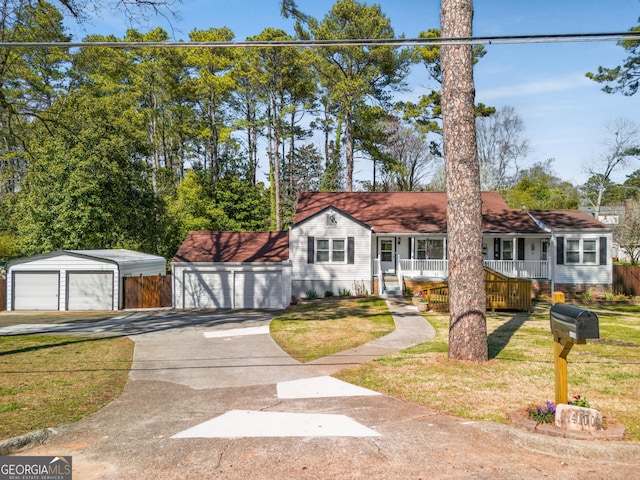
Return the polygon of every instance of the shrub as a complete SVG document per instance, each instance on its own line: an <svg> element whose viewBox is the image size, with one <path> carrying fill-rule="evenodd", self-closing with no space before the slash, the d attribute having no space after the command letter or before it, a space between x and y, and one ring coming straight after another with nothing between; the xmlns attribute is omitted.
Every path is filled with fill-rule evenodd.
<svg viewBox="0 0 640 480"><path fill-rule="evenodd" d="M330 290L326 290L324 294L325 298L329 297L333 297L334 295L334 293Z"/></svg>
<svg viewBox="0 0 640 480"><path fill-rule="evenodd" d="M305 292L307 298L309 298L313 299L318 298L318 295L316 291L314 290L309 290Z"/></svg>

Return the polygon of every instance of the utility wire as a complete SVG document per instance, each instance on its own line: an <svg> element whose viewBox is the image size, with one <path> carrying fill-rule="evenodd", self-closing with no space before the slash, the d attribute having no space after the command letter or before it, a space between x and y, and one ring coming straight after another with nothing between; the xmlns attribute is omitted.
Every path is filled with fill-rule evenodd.
<svg viewBox="0 0 640 480"><path fill-rule="evenodd" d="M441 37L421 38L361 39L317 40L258 41L216 42L103 42L0 42L0 48L85 48L89 47L110 48L223 48L288 47L337 47L360 46L416 46L439 45L492 45L515 44L550 43L581 42L640 40L640 31L628 31L626 32L569 34L556 34L466 37L445 38Z"/></svg>

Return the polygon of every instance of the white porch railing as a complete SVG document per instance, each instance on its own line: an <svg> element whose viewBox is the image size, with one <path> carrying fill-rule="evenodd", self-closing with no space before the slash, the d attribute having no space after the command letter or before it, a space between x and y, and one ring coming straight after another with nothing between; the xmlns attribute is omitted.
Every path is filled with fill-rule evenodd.
<svg viewBox="0 0 640 480"><path fill-rule="evenodd" d="M399 262L400 267L405 277L448 277L448 260L427 260L405 259L401 259Z"/></svg>
<svg viewBox="0 0 640 480"><path fill-rule="evenodd" d="M501 260L485 260L484 263L487 267L511 278L522 278L526 279L541 278L549 278L549 268L548 261L533 261L519 260L515 261Z"/></svg>
<svg viewBox="0 0 640 480"><path fill-rule="evenodd" d="M485 260L484 263L487 267L511 278L522 278L526 279L541 278L549 278L549 266L548 261L519 261L497 260ZM419 277L427 277L448 278L448 260L431 260L399 259L398 262L399 269L405 278Z"/></svg>
<svg viewBox="0 0 640 480"><path fill-rule="evenodd" d="M404 273L402 267L402 262L399 254L397 254L397 275L399 284L401 288L403 287L404 283Z"/></svg>

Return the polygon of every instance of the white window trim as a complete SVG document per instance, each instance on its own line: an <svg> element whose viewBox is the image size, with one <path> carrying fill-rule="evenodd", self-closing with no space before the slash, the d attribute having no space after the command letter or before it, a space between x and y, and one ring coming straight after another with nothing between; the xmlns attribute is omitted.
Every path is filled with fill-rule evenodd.
<svg viewBox="0 0 640 480"><path fill-rule="evenodd" d="M566 265L599 265L599 249L600 247L598 238L577 238L567 237L565 240L564 260ZM593 250L587 251L594 254L594 261L588 262L583 261L585 252L584 245L585 240L586 241L594 242L595 246ZM578 252L579 256L579 261L575 262L573 261L569 261L569 242L578 242L578 250L571 250L571 252Z"/></svg>
<svg viewBox="0 0 640 480"><path fill-rule="evenodd" d="M319 264L335 264L339 265L343 264L347 264L348 257L347 246L348 242L346 237L315 237L315 262ZM335 250L338 251L342 251L344 259L341 261L333 261L334 249L333 247L335 239L343 242L343 250ZM329 260L320 260L317 254L321 251L327 251L324 249L320 250L318 247L318 243L322 241L327 241L329 246L328 251L328 255Z"/></svg>
<svg viewBox="0 0 640 480"><path fill-rule="evenodd" d="M425 238L419 238L421 239L416 239L416 243L415 258L420 260L424 260L428 259L428 254L427 239ZM424 255L423 257L419 256L421 251ZM422 249L420 246L421 242L423 244Z"/></svg>
<svg viewBox="0 0 640 480"><path fill-rule="evenodd" d="M420 251L424 251L425 258L420 260L447 260L447 244L446 239L442 238L424 237L426 238L416 238L415 241L414 259L420 259L418 253ZM431 248L429 242L442 242L442 257L434 257L429 254ZM419 242L424 242L424 250L419 248Z"/></svg>

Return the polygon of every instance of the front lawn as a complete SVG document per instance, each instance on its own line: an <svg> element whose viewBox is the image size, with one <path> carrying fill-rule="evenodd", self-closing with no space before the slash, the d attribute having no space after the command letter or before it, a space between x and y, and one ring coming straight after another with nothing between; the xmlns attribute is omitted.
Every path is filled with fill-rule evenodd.
<svg viewBox="0 0 640 480"><path fill-rule="evenodd" d="M40 335L0 336L0 439L6 439L33 431L56 426L77 420L96 411L112 401L120 395L126 384L133 357L133 342L126 338L88 338Z"/></svg>
<svg viewBox="0 0 640 480"><path fill-rule="evenodd" d="M487 313L490 362L479 365L448 360L448 316L441 314L426 313L425 317L435 328L438 334L432 341L336 374L340 379L396 397L425 405L445 413L467 418L507 423L509 412L531 405L542 405L555 397L553 354L553 341L549 328L549 303L535 303L534 313ZM597 312L600 323L600 340L589 340L586 345L575 345L568 357L568 394L586 396L591 406L625 425L629 439L639 441L640 433L640 305L580 305ZM279 330L287 326L287 335L280 331L276 339L287 351L299 350L302 358L310 338L314 345L323 343L325 336L332 339L350 336L358 321L340 327L340 306L335 304L335 318L311 322L319 317L326 317L328 303L318 302L292 308L287 315L298 316L297 326L281 324Z"/></svg>
<svg viewBox="0 0 640 480"><path fill-rule="evenodd" d="M270 325L272 337L288 354L302 362L307 362L364 344L388 334L395 329L392 317L384 300L374 297L344 299L335 298L305 302L290 308L286 313L272 321Z"/></svg>

